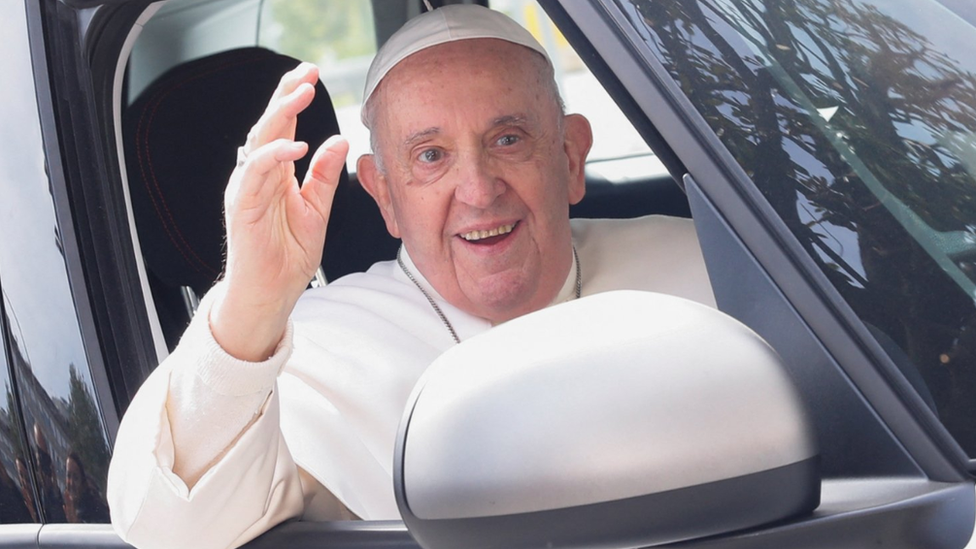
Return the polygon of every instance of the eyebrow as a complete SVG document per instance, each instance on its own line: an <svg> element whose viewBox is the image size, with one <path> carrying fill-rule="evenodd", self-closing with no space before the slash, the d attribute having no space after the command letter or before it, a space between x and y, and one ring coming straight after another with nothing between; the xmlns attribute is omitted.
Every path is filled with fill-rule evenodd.
<svg viewBox="0 0 976 549"><path fill-rule="evenodd" d="M423 141L434 135L441 133L441 128L435 126L411 133L403 142L403 148L410 148L418 143ZM529 123L529 118L522 114L515 114L500 116L492 121L492 127L505 126L521 126Z"/></svg>
<svg viewBox="0 0 976 549"><path fill-rule="evenodd" d="M528 117L522 114L515 114L513 115L507 115L496 118L492 122L493 127L511 125L521 126L527 124L529 121Z"/></svg>
<svg viewBox="0 0 976 549"><path fill-rule="evenodd" d="M418 131L411 134L404 140L403 144L404 148L409 148L433 135L439 134L441 131L441 127L430 127L423 130Z"/></svg>

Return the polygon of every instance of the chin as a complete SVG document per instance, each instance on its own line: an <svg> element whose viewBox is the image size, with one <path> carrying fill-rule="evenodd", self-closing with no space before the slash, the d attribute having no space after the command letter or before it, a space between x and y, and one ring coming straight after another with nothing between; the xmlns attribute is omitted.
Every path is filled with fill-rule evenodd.
<svg viewBox="0 0 976 549"><path fill-rule="evenodd" d="M496 322L503 322L543 308L553 300L554 296L548 299L538 296L536 292L529 289L520 284L510 284L510 285L491 288L489 292L481 292L477 301L477 307L482 313L478 315Z"/></svg>
<svg viewBox="0 0 976 549"><path fill-rule="evenodd" d="M546 289L541 275L536 269L523 267L513 268L495 273L487 273L476 279L477 283L471 286L460 285L460 289L469 306L461 308L476 315L490 320L496 323L503 322L546 307L556 296L561 286Z"/></svg>

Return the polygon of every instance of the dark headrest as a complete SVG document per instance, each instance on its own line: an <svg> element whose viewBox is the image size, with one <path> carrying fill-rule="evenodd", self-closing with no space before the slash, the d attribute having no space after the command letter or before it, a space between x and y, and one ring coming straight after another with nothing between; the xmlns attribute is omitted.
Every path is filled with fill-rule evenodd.
<svg viewBox="0 0 976 549"><path fill-rule="evenodd" d="M210 288L221 272L224 252L223 191L235 164L237 147L243 144L250 128L260 117L282 74L298 65L297 60L260 48L246 48L223 52L177 66L156 80L124 113L123 126L129 184L143 254L150 269L167 285L190 286L200 295ZM299 118L296 139L307 142L312 150L339 130L331 100L323 85L318 82L314 101ZM307 169L310 154L295 166L300 181ZM349 192L348 177L344 169L340 184L341 193ZM330 223L329 235L334 236Z"/></svg>

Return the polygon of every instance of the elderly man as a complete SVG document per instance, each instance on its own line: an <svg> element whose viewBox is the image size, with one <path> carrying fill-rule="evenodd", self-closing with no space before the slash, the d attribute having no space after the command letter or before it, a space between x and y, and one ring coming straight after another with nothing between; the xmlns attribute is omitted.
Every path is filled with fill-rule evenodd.
<svg viewBox="0 0 976 549"><path fill-rule="evenodd" d="M397 259L313 290L304 291L319 261L334 188L348 146L334 137L315 152L308 175L300 188L291 162L307 153L307 144L293 142L296 115L311 102L317 70L306 63L284 76L265 113L250 134L226 193L228 254L225 278L205 298L178 348L151 376L133 402L120 429L109 480L113 522L123 538L139 546L223 547L240 545L287 518L398 518L390 473L397 425L410 391L426 367L446 349L509 319L588 294L625 288L664 292L714 304L693 229L687 220L656 217L633 221L568 221L568 207L584 196L584 163L592 140L589 124L581 115L564 115L548 57L530 34L503 15L475 6L449 6L414 18L382 48L368 73L364 121L370 129L374 153L358 160L359 180L377 202L390 233L404 241Z"/></svg>

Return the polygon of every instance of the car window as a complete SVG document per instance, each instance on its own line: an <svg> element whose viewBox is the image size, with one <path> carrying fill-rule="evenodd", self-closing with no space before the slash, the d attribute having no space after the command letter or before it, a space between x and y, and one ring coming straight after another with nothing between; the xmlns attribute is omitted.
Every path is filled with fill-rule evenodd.
<svg viewBox="0 0 976 549"><path fill-rule="evenodd" d="M4 332L9 358L0 375L5 393L0 403L0 442L14 445L0 452L0 497L6 498L0 504L18 505L11 486L25 487L29 475L25 468L33 468L37 490L31 494L29 487L21 492L40 506L41 516L22 517L24 521L65 522L107 522L108 514L104 499L109 453L107 431L96 400L92 374L75 307L58 220L54 210L52 185L44 152L36 94L32 85L4 86L0 92L0 124L18 130L1 134L0 181L17 183L0 185L0 276ZM3 3L0 31L14 47L5 53L5 78L28 84L34 79L22 3ZM26 446L20 446L15 432L23 427L29 436ZM20 417L11 404L16 400L21 404Z"/></svg>
<svg viewBox="0 0 976 549"><path fill-rule="evenodd" d="M31 480L21 413L17 403L10 373L10 364L7 357L15 364L23 363L22 351L15 345L8 345L7 340L8 329L5 314L5 304L0 304L0 384L2 384L3 396L0 402L0 523L8 524L40 522Z"/></svg>
<svg viewBox="0 0 976 549"><path fill-rule="evenodd" d="M0 279L0 383L3 393L0 399L0 523L8 524L40 522L40 516L31 478L30 460L23 419L17 400L11 368L26 364L22 348L11 334L10 327L17 324L7 291ZM23 47L21 51L12 50L7 52L14 65L30 78L29 59L26 55L26 15L23 3L8 3L0 7L0 33L20 39L15 44ZM32 101L31 97L15 96L16 85L0 90L0 120L8 127L18 127L31 117L22 115L22 100ZM20 173L15 166L8 165L17 155L0 155L0 174L4 181L19 181L12 175ZM5 146L11 135L8 131L2 138ZM0 249L4 244L0 238Z"/></svg>
<svg viewBox="0 0 976 549"><path fill-rule="evenodd" d="M353 172L359 155L369 152L368 132L360 120L363 87L367 70L377 48L377 34L374 24L373 2L369 0L265 0L259 16L258 45L319 65L323 82L333 98L340 127L351 144L347 165ZM582 113L589 119L594 131L594 142L588 161L593 162L624 159L629 161L599 166L600 174L612 181L625 180L636 173L642 176L665 173L647 145L535 0L491 0L489 4L492 8L505 13L526 27L545 48L553 61L557 80L568 112ZM404 16L416 15L409 12L404 2ZM322 13L329 13L330 17L316 17Z"/></svg>
<svg viewBox="0 0 976 549"><path fill-rule="evenodd" d="M260 110L243 109L245 91L228 90L223 106L248 115L223 117L212 108L186 105L177 112L188 113L203 107L206 114L192 115L192 120L207 120L206 128L219 129L220 145L204 131L192 132L195 139L208 139L206 146L191 147L193 154L180 157L208 163L208 170L228 169L212 178L207 170L193 170L200 179L191 184L187 175L170 179L162 172L178 170L175 162L151 161L149 152L169 151L153 123L170 117L154 117L162 102L176 102L198 79L182 80L194 68L213 61L213 75L237 63L226 56L258 54L272 54L317 63L341 132L351 142L346 169L352 174L359 156L370 151L368 131L359 119L365 75L379 45L408 19L425 9L419 0L173 0L152 5L132 47L126 69L121 121L126 174L135 224L144 258L156 251L161 258L145 277L160 332L155 337L160 349L174 347L199 297L187 291L184 266L213 277L198 287L208 287L219 271L222 228L208 222L219 220L219 211L210 215L180 207L175 197L188 195L171 187L173 180L195 194L194 203L206 208L220 207L209 193L215 183L222 185L230 173L234 151ZM569 111L585 113L594 127L594 144L586 168L588 199L571 210L573 217L632 217L654 213L689 216L686 197L637 133L534 0L496 0L489 4L518 20L549 48ZM348 205L331 221L348 229L331 234L354 234L369 246L350 246L337 237L327 243L348 261L329 260L326 274L329 280L364 268L375 261L393 258L397 244L385 231L371 198L356 184L340 202ZM165 239L161 246L153 246L156 237ZM308 127L316 125L309 116L304 118ZM240 129L229 120L246 122ZM173 86L160 90L161 81Z"/></svg>
<svg viewBox="0 0 976 549"><path fill-rule="evenodd" d="M617 0L636 29L781 218L910 380L914 371L921 374L916 386L924 399L930 393L935 413L968 454L976 457L976 309L976 91L976 32L962 19L933 0L861 0L773 2L754 0L706 0L675 2Z"/></svg>

